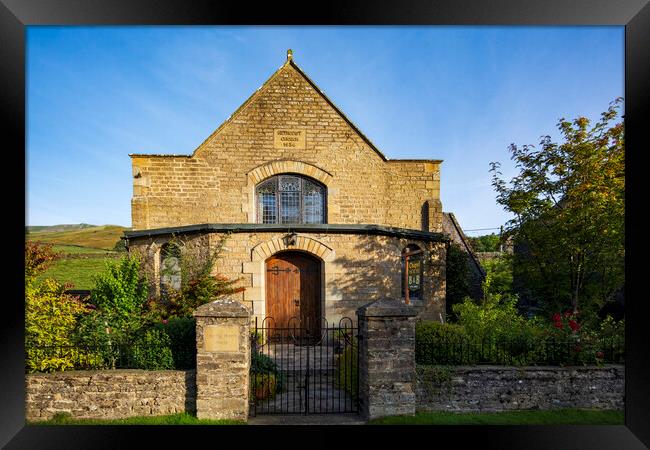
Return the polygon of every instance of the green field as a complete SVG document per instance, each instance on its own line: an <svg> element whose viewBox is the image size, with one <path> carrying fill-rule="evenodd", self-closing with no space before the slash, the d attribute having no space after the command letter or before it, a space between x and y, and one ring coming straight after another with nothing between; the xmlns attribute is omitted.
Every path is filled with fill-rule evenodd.
<svg viewBox="0 0 650 450"><path fill-rule="evenodd" d="M51 420L47 421L28 422L28 425L244 425L246 422L234 420L219 420L197 419L196 417L186 413L164 416L150 416L108 420L102 419L74 419L64 416L58 416Z"/></svg>
<svg viewBox="0 0 650 450"><path fill-rule="evenodd" d="M60 258L51 265L49 269L38 277L37 282L47 278L52 278L61 283L73 283L72 289L90 289L93 285L92 276L103 271L107 261L116 260L125 253L112 251L115 245L127 228L113 225L95 226L85 224L73 225L37 226L27 227L26 234L27 240L53 244L53 249L60 254ZM35 229L39 231L30 231Z"/></svg>
<svg viewBox="0 0 650 450"><path fill-rule="evenodd" d="M420 412L413 416L392 416L371 420L367 424L376 425L575 425L624 425L624 410L594 410L572 409L560 409L558 410L532 410L510 411L495 413L463 413L441 412Z"/></svg>
<svg viewBox="0 0 650 450"><path fill-rule="evenodd" d="M106 266L106 262L119 258L119 254L115 252L114 256L103 256L91 258L63 258L55 262L50 268L37 278L37 282L47 278L51 278L63 284L68 282L73 284L72 289L89 289L93 286L92 275L102 272Z"/></svg>

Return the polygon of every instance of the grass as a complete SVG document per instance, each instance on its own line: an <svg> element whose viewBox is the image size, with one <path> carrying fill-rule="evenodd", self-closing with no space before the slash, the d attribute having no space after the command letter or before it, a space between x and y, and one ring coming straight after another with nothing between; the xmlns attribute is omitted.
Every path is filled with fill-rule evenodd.
<svg viewBox="0 0 650 450"><path fill-rule="evenodd" d="M163 416L150 416L134 417L122 419L73 419L65 415L56 415L52 420L28 422L28 425L126 425L244 425L245 421L233 420L218 420L198 419L194 416L187 413L180 413L178 414Z"/></svg>
<svg viewBox="0 0 650 450"><path fill-rule="evenodd" d="M73 289L91 289L94 284L92 279L93 275L105 271L105 266L107 261L117 259L120 255L119 253L111 254L111 256L106 256L106 252L102 252L99 257L79 258L63 258L54 262L46 271L37 278L37 282L47 278L52 278L61 283L69 282L73 284Z"/></svg>
<svg viewBox="0 0 650 450"><path fill-rule="evenodd" d="M624 425L624 410L618 410L558 409L560 410L532 410L510 411L494 413L463 413L441 412L419 412L412 416L392 416L371 420L367 424L376 425Z"/></svg>
<svg viewBox="0 0 650 450"><path fill-rule="evenodd" d="M77 245L53 245L53 250L61 253L65 255L102 255L111 254L116 253L105 249L97 248L93 248L85 247Z"/></svg>
<svg viewBox="0 0 650 450"><path fill-rule="evenodd" d="M115 225L104 225L102 226L94 226L63 231L44 231L28 232L26 236L28 240L40 241L54 244L71 245L108 250L112 250L124 232L127 228Z"/></svg>

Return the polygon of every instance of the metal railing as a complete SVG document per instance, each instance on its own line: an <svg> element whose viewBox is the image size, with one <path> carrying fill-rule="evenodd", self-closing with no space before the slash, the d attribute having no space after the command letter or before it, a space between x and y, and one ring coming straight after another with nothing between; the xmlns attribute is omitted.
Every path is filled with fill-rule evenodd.
<svg viewBox="0 0 650 450"><path fill-rule="evenodd" d="M37 346L25 348L27 372L53 372L65 370L100 370L123 369L166 370L187 370L196 368L196 348L185 346L142 345L132 344L116 344L112 345L77 345Z"/></svg>
<svg viewBox="0 0 650 450"><path fill-rule="evenodd" d="M624 340L619 338L609 338L594 340L577 340L565 341L552 339L536 340L515 339L511 340L501 339L475 339L454 337L456 338L440 338L430 342L416 341L415 355L417 364L426 365L474 365L478 364L499 365L541 365L562 366L571 365L618 364L624 363Z"/></svg>

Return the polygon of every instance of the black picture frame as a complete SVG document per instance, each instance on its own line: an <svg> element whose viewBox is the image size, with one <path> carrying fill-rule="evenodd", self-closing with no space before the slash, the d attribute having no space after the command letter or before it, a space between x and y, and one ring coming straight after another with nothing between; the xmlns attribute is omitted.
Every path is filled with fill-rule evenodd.
<svg viewBox="0 0 650 450"><path fill-rule="evenodd" d="M157 447L177 438L190 445L204 445L198 437L213 439L211 445L242 445L283 430L254 427L169 427L25 426L24 331L24 308L20 299L24 292L22 265L15 262L24 260L24 241L18 237L25 231L25 196L19 186L25 183L25 27L31 25L223 25L227 24L334 25L625 25L625 120L628 157L627 166L626 209L626 321L625 425L618 426L376 427L294 429L312 442L346 431L363 439L385 442L392 436L402 445L461 448L471 440L482 448L569 449L635 449L650 445L650 341L647 322L648 302L641 293L644 264L642 258L649 254L647 240L642 238L643 178L643 130L650 129L648 117L650 66L650 6L646 0L611 1L607 0L519 0L471 1L464 0L389 2L384 1L315 3L269 2L261 3L167 0L104 1L100 0L0 0L0 108L2 112L5 195L5 213L12 218L4 223L8 265L3 273L9 290L0 319L1 343L3 347L0 386L3 412L0 427L0 443L8 448L104 448ZM330 445L350 445L333 439ZM293 437L295 443L308 441ZM287 434L275 434L279 440ZM259 445L268 445L265 439Z"/></svg>

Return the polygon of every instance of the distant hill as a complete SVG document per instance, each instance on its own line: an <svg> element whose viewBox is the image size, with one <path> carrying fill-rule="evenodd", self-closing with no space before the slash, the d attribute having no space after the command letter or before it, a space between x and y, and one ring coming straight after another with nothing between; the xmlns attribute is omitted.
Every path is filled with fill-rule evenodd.
<svg viewBox="0 0 650 450"><path fill-rule="evenodd" d="M82 223L80 224L63 224L48 226L26 226L26 232L30 233L33 232L60 232L95 227L96 225Z"/></svg>
<svg viewBox="0 0 650 450"><path fill-rule="evenodd" d="M129 228L116 225L107 225L97 226L86 224L77 224L74 225L36 226L30 227L26 227L26 239L61 245L71 245L89 248L109 250L113 249L125 230L129 230Z"/></svg>

